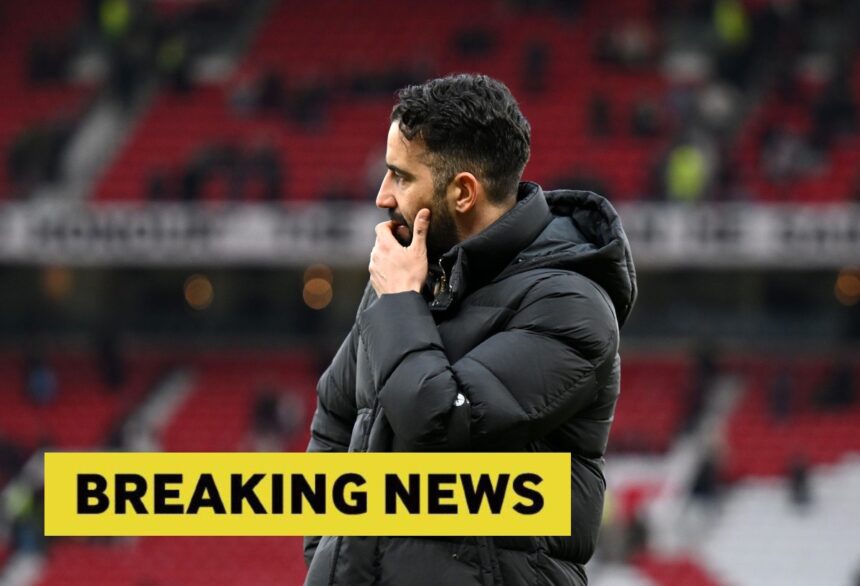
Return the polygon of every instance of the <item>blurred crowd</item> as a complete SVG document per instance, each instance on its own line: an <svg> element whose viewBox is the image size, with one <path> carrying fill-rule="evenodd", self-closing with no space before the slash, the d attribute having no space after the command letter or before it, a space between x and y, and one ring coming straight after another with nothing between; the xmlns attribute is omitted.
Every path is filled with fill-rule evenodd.
<svg viewBox="0 0 860 586"><path fill-rule="evenodd" d="M42 433L35 443L0 428L0 545L5 553L44 554L53 542L44 536L44 473L43 454L47 451L83 448L127 452L159 451L163 449L164 416L169 418L176 414L163 412L164 395L174 393L177 375L189 371L190 366L170 357L154 374L141 395L132 395L127 355L122 351L120 341L110 333L93 339L89 352L83 356L95 366L99 379L90 382L105 401L114 400L125 407L117 410L104 436L93 446L68 445L54 434L49 422L58 411L65 412L81 390L68 368L61 374L55 362L59 355L34 345L14 362L21 368L21 388L3 387L2 392L16 395L15 399L7 402L19 417L38 422ZM259 381L251 390L253 395L246 412L237 412L230 415L240 421L245 434L237 451L279 452L295 449L295 440L304 438L306 431L306 392L258 372ZM211 422L189 420L186 425L206 427ZM79 421L68 424L86 426L89 422Z"/></svg>
<svg viewBox="0 0 860 586"><path fill-rule="evenodd" d="M843 137L857 137L857 52L860 6L847 0L691 0L680 2L658 0L641 14L607 19L607 26L592 36L591 60L605 70L660 76L664 92L622 101L600 89L593 90L586 104L587 133L594 142L621 136L653 142L656 157L648 181L636 189L643 198L686 201L751 199L749 169L742 159L745 141L754 143L756 175L777 187L824 174ZM72 63L85 51L96 51L106 66L101 95L131 109L155 86L193 99L196 85L194 72L202 57L223 48L252 11L255 4L229 0L196 1L168 11L157 10L158 3L135 0L88 0L80 23L63 35L34 39L27 57L29 81L34 84L67 83ZM436 74L429 55L415 55L411 61L395 65L291 77L283 68L265 67L247 69L229 83L225 106L235 117L281 121L298 132L314 133L326 128L332 105L389 98L396 89ZM216 182L227 199L276 200L288 198L288 152L270 137L203 142L192 155L168 168L153 168L142 191L152 199L197 200L205 183ZM23 194L35 184L60 180L58 162L86 109L39 122L19 132L7 154L8 176ZM548 68L553 59L551 46L532 37L521 46L521 90L536 97L554 91ZM499 31L477 23L445 41L465 60L500 52ZM597 190L613 198L613 182L606 169L577 167L560 173L549 183ZM507 1L512 10L541 12L573 24L589 6L585 2ZM365 187L343 179L322 187L318 197L364 197ZM852 195L860 198L860 171ZM378 168L378 161L369 161L368 169Z"/></svg>
<svg viewBox="0 0 860 586"><path fill-rule="evenodd" d="M683 395L685 405L675 433L675 440L687 439L687 447L697 431L702 429L702 418L719 403L715 396L724 391L726 379L734 379L746 395L758 392L753 382L766 373L763 410L759 422L775 447L786 441L779 436L787 432L800 433L793 425L812 416L821 418L817 431L826 435L834 417L854 413L855 421L860 397L856 364L847 357L828 360L810 385L798 383L806 378L787 357L778 360L762 371L763 363L750 363L743 367L728 364L720 353L704 344L695 353ZM759 444L734 443L725 433L708 431L698 451L688 482L675 482L658 489L647 485L619 491L608 490L598 555L606 562L632 562L655 545L652 541L653 520L646 506L666 490L678 492L672 497L684 505L686 521L693 524L693 533L700 536L718 518L734 483L746 481L730 469L731 451L760 449L767 447ZM805 515L815 506L816 494L812 479L814 467L821 465L815 449L818 439L805 437L802 450L788 452L783 461L774 462L775 469L781 469L785 499L794 514ZM648 435L629 429L614 429L609 446L614 461L636 453L650 458L654 466L661 466L668 457ZM736 407L739 412L757 403L748 402ZM680 446L684 441L673 441L674 446Z"/></svg>
<svg viewBox="0 0 860 586"><path fill-rule="evenodd" d="M650 197L680 201L749 199L739 160L740 135L752 116L762 116L765 122L754 138L757 163L767 181L783 185L795 180L822 172L838 138L857 134L857 101L852 84L856 74L858 8L854 3L834 1L743 2L739 0L714 0L685 2L655 2L653 22L629 21L602 32L594 49L594 58L607 66L635 71L654 66L657 61L670 82L662 98L637 100L629 112L614 112L607 96L596 92L591 99L588 113L590 134L596 139L618 134L640 137L665 136L670 144L654 167L650 185L644 190ZM798 127L791 118L782 114L788 107L809 116L811 123Z"/></svg>
<svg viewBox="0 0 860 586"><path fill-rule="evenodd" d="M47 32L30 40L30 46L24 55L26 82L35 89L72 87L84 77L83 83L95 83L97 89L82 103L27 125L11 138L5 162L12 192L24 197L41 185L58 183L64 180L61 158L71 139L94 104L106 101L126 110L133 110L157 87L182 94L192 89L191 70L195 61L208 54L222 49L224 41L234 34L243 17L255 3L236 0L209 0L185 3L169 10L159 9L159 3L146 0L85 0L79 18L64 30ZM81 66L82 62L95 63L95 67Z"/></svg>

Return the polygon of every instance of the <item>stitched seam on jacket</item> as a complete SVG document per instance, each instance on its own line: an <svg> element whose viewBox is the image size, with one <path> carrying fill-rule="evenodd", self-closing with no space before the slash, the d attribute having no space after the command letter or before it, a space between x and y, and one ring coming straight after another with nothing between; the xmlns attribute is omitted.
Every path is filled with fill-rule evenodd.
<svg viewBox="0 0 860 586"><path fill-rule="evenodd" d="M371 383L374 389L375 393L379 393L378 392L379 387L375 379L375 375L372 368L368 368L368 372L371 378ZM374 363L371 359L366 343L363 344L361 344L362 350L369 365L373 367ZM359 334L363 339L363 335L361 335L361 328L358 328Z"/></svg>
<svg viewBox="0 0 860 586"><path fill-rule="evenodd" d="M480 360L467 354L464 358L472 361L479 365L496 380L499 384L508 394L522 411L527 415L528 414L516 396L511 390L499 377L496 373ZM467 394L467 398L471 399Z"/></svg>
<svg viewBox="0 0 860 586"><path fill-rule="evenodd" d="M469 357L470 359L479 364L490 373L513 398L517 404L527 416L531 420L543 415L545 411L556 404L563 396L567 394L580 383L582 379L596 370L595 366L590 360L586 360L590 367L585 370L582 374L555 394L551 395L547 395L547 401L543 408L533 408L527 411L506 384L486 365L474 357Z"/></svg>
<svg viewBox="0 0 860 586"><path fill-rule="evenodd" d="M334 376L327 376L328 385L333 388L336 394L346 399L346 403L353 405L357 410L357 406L355 403L355 396L349 396L340 385L336 381ZM358 345L358 328L356 324L354 324L349 335L354 336L356 349ZM324 405L326 411L333 415L339 420L344 421L344 418L339 414L335 413L335 411ZM321 401L324 393L318 393L317 394ZM319 388L327 388L320 385Z"/></svg>
<svg viewBox="0 0 860 586"><path fill-rule="evenodd" d="M329 586L334 586L335 582L335 575L337 566L337 562L339 557L339 553L343 537L337 537L336 540L331 569L329 579Z"/></svg>

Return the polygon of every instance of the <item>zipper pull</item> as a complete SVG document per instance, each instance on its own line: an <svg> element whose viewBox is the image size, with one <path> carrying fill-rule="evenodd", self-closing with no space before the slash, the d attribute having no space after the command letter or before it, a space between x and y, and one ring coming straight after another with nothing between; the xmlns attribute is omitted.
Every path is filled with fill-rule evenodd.
<svg viewBox="0 0 860 586"><path fill-rule="evenodd" d="M448 281L446 273L440 257L437 263L441 270L441 275L434 285L433 292L434 299L431 305L434 307L439 307L440 303L440 298L443 294L447 293Z"/></svg>
<svg viewBox="0 0 860 586"><path fill-rule="evenodd" d="M438 261L438 264L442 272L442 275L440 279L440 293L444 293L448 291L447 290L448 281L446 272L442 264L442 260L441 257Z"/></svg>

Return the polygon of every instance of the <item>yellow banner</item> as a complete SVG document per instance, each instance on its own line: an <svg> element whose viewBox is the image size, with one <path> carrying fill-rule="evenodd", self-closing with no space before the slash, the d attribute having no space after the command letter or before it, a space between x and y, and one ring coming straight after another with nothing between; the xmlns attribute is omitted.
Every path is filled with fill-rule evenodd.
<svg viewBox="0 0 860 586"><path fill-rule="evenodd" d="M45 534L49 536L181 536L272 535L487 536L569 535L571 530L570 454L564 453L348 453L46 453L45 458Z"/></svg>

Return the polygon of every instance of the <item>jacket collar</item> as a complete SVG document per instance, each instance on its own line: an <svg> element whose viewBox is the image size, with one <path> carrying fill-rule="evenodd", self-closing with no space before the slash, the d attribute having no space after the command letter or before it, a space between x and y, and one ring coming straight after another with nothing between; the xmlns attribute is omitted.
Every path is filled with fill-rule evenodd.
<svg viewBox="0 0 860 586"><path fill-rule="evenodd" d="M433 306L439 309L445 309L462 298L464 294L488 283L513 261L515 257L539 235L551 220L552 216L543 191L539 185L531 182L524 182L519 185L516 204L496 221L481 232L454 246L439 259L438 263L447 276L448 290Z"/></svg>

